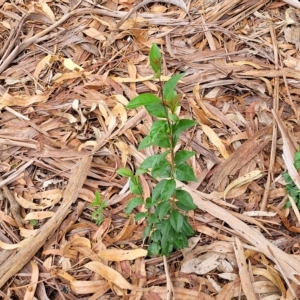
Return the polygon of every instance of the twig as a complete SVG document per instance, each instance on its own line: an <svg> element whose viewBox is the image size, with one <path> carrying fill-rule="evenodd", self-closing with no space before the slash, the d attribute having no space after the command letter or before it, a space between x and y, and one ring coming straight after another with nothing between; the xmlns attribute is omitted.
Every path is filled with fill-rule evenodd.
<svg viewBox="0 0 300 300"><path fill-rule="evenodd" d="M267 181L265 185L265 188L260 208L263 211L265 211L267 206L268 198L270 190L271 178L273 179L274 171L274 166L276 158L277 136L277 126L275 121L273 125L272 136L271 153L270 158ZM273 26L271 24L269 27L272 39L275 62L275 69L278 70L278 48L275 31ZM279 77L275 78L273 97L273 108L276 113L278 112L279 94Z"/></svg>
<svg viewBox="0 0 300 300"><path fill-rule="evenodd" d="M166 278L167 297L166 300L175 300L174 288L172 283L170 275L168 266L168 262L166 257L164 254L163 259L165 272ZM172 297L173 294L173 299Z"/></svg>

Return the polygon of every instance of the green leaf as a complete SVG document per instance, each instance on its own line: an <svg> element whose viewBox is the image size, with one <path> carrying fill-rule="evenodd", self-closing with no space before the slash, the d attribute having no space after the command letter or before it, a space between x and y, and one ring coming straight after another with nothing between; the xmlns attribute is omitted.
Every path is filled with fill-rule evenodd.
<svg viewBox="0 0 300 300"><path fill-rule="evenodd" d="M295 161L300 160L300 153L298 150L296 153L295 151L294 159Z"/></svg>
<svg viewBox="0 0 300 300"><path fill-rule="evenodd" d="M93 202L92 202L90 206L92 207L96 207L97 208L91 215L91 220L95 221L96 225L100 225L102 222L104 217L103 212L104 208L106 207L106 203L105 201L101 201L101 196L99 192L97 190L95 193L95 198Z"/></svg>
<svg viewBox="0 0 300 300"><path fill-rule="evenodd" d="M151 228L152 230L152 225L147 225L143 233L143 234L142 238L145 239L150 236Z"/></svg>
<svg viewBox="0 0 300 300"><path fill-rule="evenodd" d="M135 220L136 222L142 219L147 217L148 215L148 213L146 212L140 212L135 215Z"/></svg>
<svg viewBox="0 0 300 300"><path fill-rule="evenodd" d="M167 180L165 179L157 183L155 187L152 192L152 201L155 202L159 200L160 198L161 193L164 186Z"/></svg>
<svg viewBox="0 0 300 300"><path fill-rule="evenodd" d="M297 171L299 170L300 166L300 161L298 160L294 162L294 165Z"/></svg>
<svg viewBox="0 0 300 300"><path fill-rule="evenodd" d="M158 134L163 133L168 134L168 124L167 120L158 120L154 122L153 123L150 130L150 136L153 138L151 139L155 139Z"/></svg>
<svg viewBox="0 0 300 300"><path fill-rule="evenodd" d="M148 247L148 255L151 256L158 256L161 248L158 243L154 242L152 242Z"/></svg>
<svg viewBox="0 0 300 300"><path fill-rule="evenodd" d="M175 191L176 187L176 183L174 179L168 179L162 191L161 196L162 201L167 201L172 196Z"/></svg>
<svg viewBox="0 0 300 300"><path fill-rule="evenodd" d="M182 232L185 233L186 236L192 236L194 235L194 231L192 227L187 220L185 216L184 218Z"/></svg>
<svg viewBox="0 0 300 300"><path fill-rule="evenodd" d="M146 136L140 143L138 149L139 150L145 149L146 148L154 144L152 141L151 137L150 136Z"/></svg>
<svg viewBox="0 0 300 300"><path fill-rule="evenodd" d="M168 134L166 133L160 133L156 138L154 142L154 144L155 144L161 148L168 148L170 147L170 143Z"/></svg>
<svg viewBox="0 0 300 300"><path fill-rule="evenodd" d="M178 200L176 203L177 207L185 211L193 210L197 208L198 207L194 204L193 199L189 193L187 191L179 189L176 189L175 194L176 199Z"/></svg>
<svg viewBox="0 0 300 300"><path fill-rule="evenodd" d="M103 217L103 212L98 210L94 212L93 212L91 216L91 219L96 222L94 223L99 226L102 223L103 219L104 215Z"/></svg>
<svg viewBox="0 0 300 300"><path fill-rule="evenodd" d="M161 238L161 233L157 230L156 230L152 233L151 238L151 240L155 242L160 242Z"/></svg>
<svg viewBox="0 0 300 300"><path fill-rule="evenodd" d="M96 225L100 225L102 222L104 217L103 212L104 208L106 207L106 203L104 199L104 201L101 201L101 196L99 192L97 190L95 193L95 198L93 202L92 202L90 206L92 207L96 207L97 208L91 215L91 220L95 221Z"/></svg>
<svg viewBox="0 0 300 300"><path fill-rule="evenodd" d="M90 206L93 207L101 205L101 196L99 192L100 191L95 191L95 197L93 202L92 202Z"/></svg>
<svg viewBox="0 0 300 300"><path fill-rule="evenodd" d="M292 179L288 173L283 173L282 176L287 184L289 184L294 183Z"/></svg>
<svg viewBox="0 0 300 300"><path fill-rule="evenodd" d="M175 155L175 163L178 164L185 162L187 160L191 157L195 155L195 152L191 151L183 150L178 151Z"/></svg>
<svg viewBox="0 0 300 300"><path fill-rule="evenodd" d="M164 107L161 103L153 103L155 104L147 105L145 107L146 111L147 110L149 114L155 117L162 118L166 118L167 116L166 111Z"/></svg>
<svg viewBox="0 0 300 300"><path fill-rule="evenodd" d="M152 169L151 173L152 177L156 179L158 177L165 178L169 178L171 175L171 167L170 163L166 160L163 160L155 165Z"/></svg>
<svg viewBox="0 0 300 300"><path fill-rule="evenodd" d="M159 154L153 155L149 157L146 158L141 165L140 168L146 169L150 169L154 167L154 166L165 158L170 152L170 149Z"/></svg>
<svg viewBox="0 0 300 300"><path fill-rule="evenodd" d="M179 120L178 116L175 114L169 114L169 116L168 116L170 120L174 122L178 122Z"/></svg>
<svg viewBox="0 0 300 300"><path fill-rule="evenodd" d="M38 224L37 220L33 219L30 220L30 225L34 227L35 226Z"/></svg>
<svg viewBox="0 0 300 300"><path fill-rule="evenodd" d="M150 224L154 224L159 223L159 218L158 220L157 216L153 213L151 214L150 215L147 219L148 223Z"/></svg>
<svg viewBox="0 0 300 300"><path fill-rule="evenodd" d="M116 173L124 177L132 177L133 175L133 173L131 172L132 171L126 168L121 168L119 169L115 172L118 172Z"/></svg>
<svg viewBox="0 0 300 300"><path fill-rule="evenodd" d="M286 187L286 193L290 195L294 189L295 188L294 184L287 184Z"/></svg>
<svg viewBox="0 0 300 300"><path fill-rule="evenodd" d="M188 164L184 163L181 164L177 165L176 165L174 169L175 171L174 175L177 180L182 181L197 181L197 179L194 174L193 170Z"/></svg>
<svg viewBox="0 0 300 300"><path fill-rule="evenodd" d="M180 120L172 126L172 131L173 135L178 136L179 136L180 133L197 124L199 124L198 123L192 120L186 119L182 119Z"/></svg>
<svg viewBox="0 0 300 300"><path fill-rule="evenodd" d="M140 183L136 177L131 177L129 181L129 185L130 191L134 194L138 195L142 195L142 188Z"/></svg>
<svg viewBox="0 0 300 300"><path fill-rule="evenodd" d="M170 216L170 222L172 227L177 233L181 232L184 220L184 216L177 210L173 210Z"/></svg>
<svg viewBox="0 0 300 300"><path fill-rule="evenodd" d="M171 77L165 84L163 88L163 96L164 100L168 101L172 101L173 99L176 95L175 88L178 82L184 75L184 73L180 74L178 74Z"/></svg>
<svg viewBox="0 0 300 300"><path fill-rule="evenodd" d="M284 206L284 208L290 208L291 206L291 204L289 200L288 199Z"/></svg>
<svg viewBox="0 0 300 300"><path fill-rule="evenodd" d="M130 101L128 105L126 105L126 108L132 109L137 108L144 105L149 105L155 103L159 103L162 101L158 97L152 94L146 93L144 94L139 95Z"/></svg>
<svg viewBox="0 0 300 300"><path fill-rule="evenodd" d="M295 186L294 185L291 189L290 196L297 202L299 199L300 190Z"/></svg>
<svg viewBox="0 0 300 300"><path fill-rule="evenodd" d="M151 138L152 144L155 144L162 148L167 148L170 146L169 135L170 134L167 120L159 120L157 121L156 121L152 124L149 135Z"/></svg>
<svg viewBox="0 0 300 300"><path fill-rule="evenodd" d="M184 94L176 94L176 91L174 94L174 97L172 101L170 102L166 102L170 110L173 114L175 113L179 105L181 99L183 95ZM174 122L177 122L177 120L174 120Z"/></svg>
<svg viewBox="0 0 300 300"><path fill-rule="evenodd" d="M145 169L147 170L151 168L156 164L157 158L160 154L156 155L153 155L148 157L141 163L140 168Z"/></svg>
<svg viewBox="0 0 300 300"><path fill-rule="evenodd" d="M165 201L169 199L172 195L174 192L176 188L176 185L175 180L171 179L167 180L168 179L164 179L157 183L157 184L153 190L152 194L152 198L154 202L159 199L163 201Z"/></svg>
<svg viewBox="0 0 300 300"><path fill-rule="evenodd" d="M150 64L152 68L155 73L157 78L160 77L161 71L161 54L159 49L157 45L158 44L153 43L151 48L150 51L149 56Z"/></svg>
<svg viewBox="0 0 300 300"><path fill-rule="evenodd" d="M135 173L135 176L139 176L143 174L148 172L148 170L147 169L139 168L138 168Z"/></svg>
<svg viewBox="0 0 300 300"><path fill-rule="evenodd" d="M162 235L163 236L169 236L169 233L171 229L171 226L170 219L164 219L163 221L162 219L161 226L161 230L160 228Z"/></svg>
<svg viewBox="0 0 300 300"><path fill-rule="evenodd" d="M171 228L171 230L168 235L163 235L162 233L161 246L161 255L171 256L170 255L175 247L173 245L174 241L174 237L176 236L176 232Z"/></svg>
<svg viewBox="0 0 300 300"><path fill-rule="evenodd" d="M174 238L174 244L175 248L179 250L180 249L182 249L188 247L188 241L186 236L182 235L178 236L175 240Z"/></svg>
<svg viewBox="0 0 300 300"><path fill-rule="evenodd" d="M133 209L140 205L144 203L143 199L141 198L134 198L129 201L125 210L125 212L128 216L131 213Z"/></svg>
<svg viewBox="0 0 300 300"><path fill-rule="evenodd" d="M162 202L157 205L155 212L155 213L158 217L160 221L161 220L167 215L168 215L169 211L170 211L171 207L170 201L164 201L166 202Z"/></svg>
<svg viewBox="0 0 300 300"><path fill-rule="evenodd" d="M165 256L169 257L173 251L174 248L173 243L171 243L167 242L164 248L161 249L161 256L165 255Z"/></svg>
<svg viewBox="0 0 300 300"><path fill-rule="evenodd" d="M148 197L145 202L145 208L148 209L149 209L155 205L155 202L154 204L151 197Z"/></svg>

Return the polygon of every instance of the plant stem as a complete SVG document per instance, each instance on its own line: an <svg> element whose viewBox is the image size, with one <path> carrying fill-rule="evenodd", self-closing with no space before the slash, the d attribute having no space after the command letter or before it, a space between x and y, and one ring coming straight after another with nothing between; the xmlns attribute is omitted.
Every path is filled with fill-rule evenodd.
<svg viewBox="0 0 300 300"><path fill-rule="evenodd" d="M175 179L174 178L175 157L173 141L173 136L171 120L169 119L168 112L168 107L164 98L163 93L163 86L162 82L161 77L159 77L160 91L162 102L167 118L169 133L170 150L171 162L171 179Z"/></svg>

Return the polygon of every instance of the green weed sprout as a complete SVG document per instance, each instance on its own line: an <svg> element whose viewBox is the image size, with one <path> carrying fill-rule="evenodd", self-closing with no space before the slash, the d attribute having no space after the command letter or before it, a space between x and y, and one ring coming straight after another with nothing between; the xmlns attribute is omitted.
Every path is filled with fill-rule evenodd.
<svg viewBox="0 0 300 300"><path fill-rule="evenodd" d="M102 223L104 216L103 212L106 207L106 202L103 200L101 200L101 196L99 192L97 191L96 190L94 201L90 204L91 208L95 207L97 209L92 213L91 218L91 220L95 222L95 224L99 226Z"/></svg>
<svg viewBox="0 0 300 300"><path fill-rule="evenodd" d="M286 183L286 193L291 196L294 200L297 206L298 210L300 210L300 191L290 176L289 173L283 173L282 175ZM300 169L300 151L297 151L294 156L294 165L297 171ZM286 203L285 207L287 208L291 207L291 204L289 199Z"/></svg>
<svg viewBox="0 0 300 300"><path fill-rule="evenodd" d="M30 225L34 227L35 226L39 223L38 222L36 219L32 219L31 221L30 219Z"/></svg>
<svg viewBox="0 0 300 300"><path fill-rule="evenodd" d="M133 109L144 106L148 113L152 116L156 118L152 125L148 136L143 139L139 145L138 150L141 150L153 145L158 146L157 154L147 157L135 172L135 174L130 170L126 168L117 169L117 173L122 176L130 178L129 185L131 192L137 196L130 200L125 210L127 216L138 206L145 204L146 211L137 213L135 216L136 221L146 218L147 225L143 233L143 238L148 240L148 254L153 255L160 256L164 255L169 256L174 250L184 248L188 246L188 237L193 236L195 232L186 217L188 211L193 210L197 208L190 194L184 190L176 187L176 179L180 181L197 181L191 166L186 161L190 158L195 155L195 152L184 150L175 151L175 147L181 133L197 124L197 122L187 119L180 119L176 113L179 106L182 95L176 93L175 88L178 82L185 74L177 74L172 77L164 84L161 78L161 71L162 59L161 54L157 45L153 44L151 48L149 56L150 64L158 79L160 84L160 97L149 93L139 95L130 101L126 108ZM143 200L143 194L141 185L138 177L145 172L149 172L154 179L158 181L152 192L151 196Z"/></svg>

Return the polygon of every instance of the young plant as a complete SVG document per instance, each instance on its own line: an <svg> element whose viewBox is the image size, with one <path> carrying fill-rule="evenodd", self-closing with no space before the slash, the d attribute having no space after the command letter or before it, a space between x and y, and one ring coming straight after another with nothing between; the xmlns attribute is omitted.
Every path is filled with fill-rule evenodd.
<svg viewBox="0 0 300 300"><path fill-rule="evenodd" d="M90 206L91 208L95 207L97 209L92 213L91 218L91 220L95 222L95 224L99 226L102 223L104 215L103 212L106 206L106 202L103 200L101 200L101 196L99 192L97 190L95 193L95 198L93 202L92 202Z"/></svg>
<svg viewBox="0 0 300 300"><path fill-rule="evenodd" d="M35 226L39 223L38 222L36 219L31 219L30 221L30 225L34 227Z"/></svg>
<svg viewBox="0 0 300 300"><path fill-rule="evenodd" d="M139 95L130 101L126 108L133 109L144 106L150 115L156 118L151 127L149 134L141 142L138 148L140 150L144 149L150 146L157 146L157 154L147 157L135 173L126 168L122 168L116 171L119 175L130 178L129 185L131 192L138 196L130 200L125 211L129 215L133 209L145 203L146 212L138 212L135 216L136 221L145 217L147 224L143 234L143 238L148 240L148 251L149 255L164 255L169 256L173 250L188 247L188 237L194 235L193 229L189 223L186 216L188 211L198 208L193 202L191 195L183 189L176 187L176 179L182 181L196 181L193 169L188 165L186 161L193 156L195 152L184 150L175 151L175 147L181 133L198 123L188 119L180 119L176 113L179 106L182 95L176 93L175 88L178 82L185 74L177 74L172 77L164 84L161 78L161 69L162 61L161 54L157 45L153 44L149 53L150 64L159 81L160 87L160 97L148 93ZM147 172L151 173L151 176L158 181L152 192L151 196L143 200L143 193L139 178L140 175Z"/></svg>
<svg viewBox="0 0 300 300"><path fill-rule="evenodd" d="M300 191L296 185L293 180L290 176L289 173L283 173L282 175L285 180L286 184L286 193L291 196L294 200L298 208L299 211L300 209ZM297 171L300 169L300 151L297 151L294 156L294 165ZM290 199L289 201L288 199L285 206L286 208L291 207Z"/></svg>

